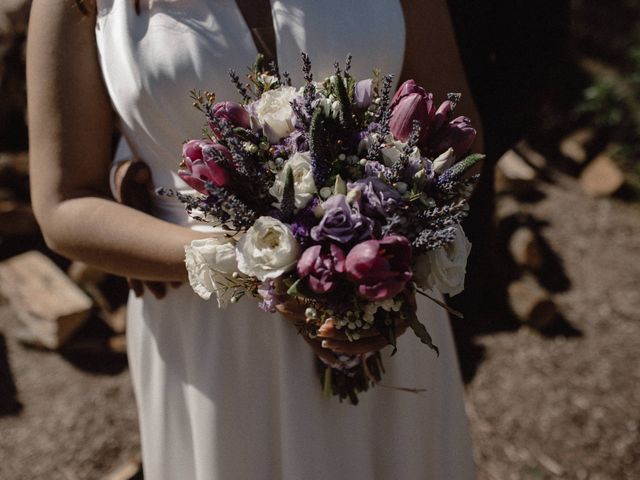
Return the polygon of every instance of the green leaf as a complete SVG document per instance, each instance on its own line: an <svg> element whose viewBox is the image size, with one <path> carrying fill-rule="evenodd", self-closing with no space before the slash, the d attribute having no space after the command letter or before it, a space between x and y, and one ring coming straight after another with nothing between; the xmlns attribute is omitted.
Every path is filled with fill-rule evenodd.
<svg viewBox="0 0 640 480"><path fill-rule="evenodd" d="M351 103L341 75L339 74L332 77L333 88L334 88L341 106L341 120L344 127L350 129L353 127L353 120L351 108Z"/></svg>
<svg viewBox="0 0 640 480"><path fill-rule="evenodd" d="M415 311L409 305L405 304L404 311L409 325L421 342L428 346L435 351L439 357L439 351L438 347L434 344L432 338L428 332L426 328L418 319Z"/></svg>
<svg viewBox="0 0 640 480"><path fill-rule="evenodd" d="M471 154L445 171L438 179L438 181L440 184L457 180L462 177L464 173L476 164L486 158L486 155L482 154Z"/></svg>
<svg viewBox="0 0 640 480"><path fill-rule="evenodd" d="M302 295L302 293L300 289L301 285L302 279L298 279L288 288L287 293L288 295L296 297Z"/></svg>
<svg viewBox="0 0 640 480"><path fill-rule="evenodd" d="M287 220L292 218L295 212L295 199L294 180L292 168L290 166L286 166L285 181L283 189L283 195L281 203L281 210L284 216Z"/></svg>

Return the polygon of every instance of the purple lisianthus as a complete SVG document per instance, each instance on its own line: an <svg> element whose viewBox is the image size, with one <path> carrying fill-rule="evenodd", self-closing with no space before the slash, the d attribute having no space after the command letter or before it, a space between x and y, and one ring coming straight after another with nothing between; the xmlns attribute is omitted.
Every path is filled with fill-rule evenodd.
<svg viewBox="0 0 640 480"><path fill-rule="evenodd" d="M385 173L386 167L381 163L377 161L373 160L367 160L364 166L364 172L367 177L379 177Z"/></svg>
<svg viewBox="0 0 640 480"><path fill-rule="evenodd" d="M283 303L279 295L277 295L277 290L275 281L272 279L267 279L261 283L258 287L258 294L262 297L262 301L257 305L264 311L270 313L276 313L276 306Z"/></svg>
<svg viewBox="0 0 640 480"><path fill-rule="evenodd" d="M317 245L310 247L304 251L297 264L297 271L300 278L307 279L308 284L312 291L319 294L327 293L335 289L340 278L345 270L345 255L341 248L332 242L327 248Z"/></svg>
<svg viewBox="0 0 640 480"><path fill-rule="evenodd" d="M361 243L352 248L346 258L345 265L346 272L350 280L356 284L358 295L370 301L379 301L394 297L401 292L413 275L410 267L411 263L411 244L407 238L397 235L389 235L380 240L369 240Z"/></svg>
<svg viewBox="0 0 640 480"><path fill-rule="evenodd" d="M345 195L339 194L331 197L323 203L324 214L319 224L311 229L311 237L316 241L332 240L336 242L345 244L355 240L356 241L371 237L374 223L371 219L360 213L359 209L355 206L349 205Z"/></svg>
<svg viewBox="0 0 640 480"><path fill-rule="evenodd" d="M360 200L360 208L365 215L372 217L386 218L391 213L398 208L402 201L401 194L395 189L376 177L368 177L348 184L348 190L358 189L361 193Z"/></svg>
<svg viewBox="0 0 640 480"><path fill-rule="evenodd" d="M187 170L182 170L177 173L181 179L194 189L202 193L207 194L206 182L210 182L221 187L225 186L229 180L229 175L225 169L217 163L217 158L231 159L231 154L225 146L208 140L191 140L183 145L183 150L182 157Z"/></svg>

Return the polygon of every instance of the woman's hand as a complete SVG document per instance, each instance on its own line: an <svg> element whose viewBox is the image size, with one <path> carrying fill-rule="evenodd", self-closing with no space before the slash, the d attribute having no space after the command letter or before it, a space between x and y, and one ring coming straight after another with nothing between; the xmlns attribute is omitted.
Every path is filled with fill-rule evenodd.
<svg viewBox="0 0 640 480"><path fill-rule="evenodd" d="M355 355L375 352L389 345L389 341L374 327L360 332L360 338L356 340L349 340L343 331L337 329L332 319L328 319L318 330L318 337L313 339L304 334L305 339L316 354L329 364L335 364L340 363L336 355ZM295 300L291 300L278 306L277 310L298 328L305 326L308 320L305 314L306 307ZM405 320L398 317L395 322L395 336L398 337L406 332L408 326ZM415 309L415 299L411 299L411 301Z"/></svg>

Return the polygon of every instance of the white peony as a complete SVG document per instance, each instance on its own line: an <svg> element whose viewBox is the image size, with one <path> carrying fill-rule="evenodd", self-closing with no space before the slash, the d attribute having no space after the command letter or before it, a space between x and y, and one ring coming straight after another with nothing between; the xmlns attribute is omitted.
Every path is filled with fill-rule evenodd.
<svg viewBox="0 0 640 480"><path fill-rule="evenodd" d="M290 104L298 95L294 87L283 86L277 89L264 92L261 97L255 105L254 112L261 127L271 143L276 143L286 136L294 130L294 115Z"/></svg>
<svg viewBox="0 0 640 480"><path fill-rule="evenodd" d="M457 224L455 241L448 245L438 248L418 257L415 264L414 273L414 280L418 287L429 290L435 288L443 294L456 295L464 289L467 259L472 245L468 240L461 226Z"/></svg>
<svg viewBox="0 0 640 480"><path fill-rule="evenodd" d="M311 156L309 152L296 152L290 159L285 162L282 169L278 174L273 185L268 191L281 202L288 168L292 169L294 185L295 209L302 209L313 197L317 190L313 179L313 175L311 163ZM279 203L275 205L279 207Z"/></svg>
<svg viewBox="0 0 640 480"><path fill-rule="evenodd" d="M191 287L203 300L208 300L214 292L217 296L218 306L222 308L226 307L232 295L231 289L221 288L232 274L238 270L235 245L223 239L206 238L192 241L190 245L185 245L185 262Z"/></svg>
<svg viewBox="0 0 640 480"><path fill-rule="evenodd" d="M236 255L238 262L238 269L243 273L249 276L255 277L262 281L276 278L295 267L300 252L300 248L295 238L287 226L278 220L268 216L262 216L257 219L253 226L249 228L245 234L238 242L236 249Z"/></svg>

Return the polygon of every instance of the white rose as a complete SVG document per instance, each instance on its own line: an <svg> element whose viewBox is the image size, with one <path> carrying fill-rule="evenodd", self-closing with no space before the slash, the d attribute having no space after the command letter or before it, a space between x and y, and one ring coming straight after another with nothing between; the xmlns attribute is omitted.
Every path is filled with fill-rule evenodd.
<svg viewBox="0 0 640 480"><path fill-rule="evenodd" d="M436 249L418 257L414 269L414 280L418 287L429 290L435 288L442 293L452 296L456 295L464 289L467 259L471 248L471 244L465 235L461 225L456 225L456 239L450 244Z"/></svg>
<svg viewBox="0 0 640 480"><path fill-rule="evenodd" d="M294 189L295 205L296 209L302 209L312 199L317 190L313 179L313 175L311 163L311 156L309 152L296 152L290 159L285 162L282 169L278 174L269 192L281 202L282 200L288 167L292 169L294 184ZM279 203L275 205L279 207Z"/></svg>
<svg viewBox="0 0 640 480"><path fill-rule="evenodd" d="M207 239L195 240L189 245L185 245L185 262L191 287L203 299L208 300L214 292L218 301L218 306L222 308L226 307L232 295L231 289L223 288L229 277L238 270L235 248L235 244L218 239L209 238Z"/></svg>
<svg viewBox="0 0 640 480"><path fill-rule="evenodd" d="M290 104L297 96L296 89L293 87L284 86L277 89L265 91L255 106L255 114L261 127L271 143L276 143L282 138L286 136L294 130L294 115Z"/></svg>
<svg viewBox="0 0 640 480"><path fill-rule="evenodd" d="M245 234L239 241L236 248L236 255L238 262L238 269L243 273L249 276L255 277L262 281L276 278L295 267L299 254L299 245L288 227L278 220L267 216L262 216L257 219L253 226L249 228Z"/></svg>

